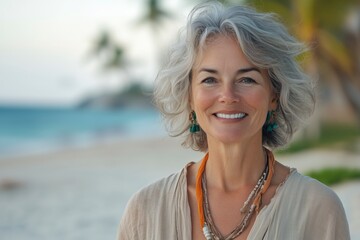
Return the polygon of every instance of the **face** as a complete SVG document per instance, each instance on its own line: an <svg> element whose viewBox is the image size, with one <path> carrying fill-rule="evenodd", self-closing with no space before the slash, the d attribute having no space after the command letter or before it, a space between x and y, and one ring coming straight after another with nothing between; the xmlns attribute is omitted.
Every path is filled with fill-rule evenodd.
<svg viewBox="0 0 360 240"><path fill-rule="evenodd" d="M246 141L258 141L262 142L262 127L266 118L267 112L276 108L276 99L271 89L269 77L265 71L259 69L249 62L243 53L238 43L234 38L226 36L218 36L207 43L201 55L196 61L192 71L192 75L190 105L197 115L197 121L206 134L209 141L215 140L226 143Z"/></svg>

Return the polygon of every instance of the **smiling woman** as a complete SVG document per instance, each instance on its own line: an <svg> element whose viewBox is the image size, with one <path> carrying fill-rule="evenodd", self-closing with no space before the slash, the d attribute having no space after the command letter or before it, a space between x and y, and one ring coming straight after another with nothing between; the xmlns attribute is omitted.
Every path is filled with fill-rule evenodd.
<svg viewBox="0 0 360 240"><path fill-rule="evenodd" d="M261 143L262 132L260 130L264 124L268 110L275 110L277 106L277 97L271 89L269 77L267 72L256 67L245 57L237 41L232 36L218 36L208 42L201 57L197 58L192 73L192 77L190 97L190 106L196 114L200 126L206 134L208 144L213 143L217 144L218 140L229 144L242 142L242 146L253 145L255 138Z"/></svg>
<svg viewBox="0 0 360 240"><path fill-rule="evenodd" d="M188 24L176 45L172 48L166 65L160 70L155 90L155 99L171 135L185 137L184 145L205 152L203 159L196 163L190 163L180 172L163 179L139 191L130 201L120 224L119 239L256 239L349 239L349 230L343 207L339 199L333 191L315 180L301 175L297 171L277 162L271 150L288 142L294 132L314 110L314 96L312 82L301 69L295 59L304 50L303 46L292 37L288 33L272 14L257 13L251 8L236 6L225 8L219 3L208 3L195 7L188 20Z"/></svg>
<svg viewBox="0 0 360 240"><path fill-rule="evenodd" d="M193 71L198 67L199 62L207 47L220 35L229 37L236 41L242 53L251 64L245 67L257 68L263 74L265 73L270 80L272 90L277 96L278 106L273 113L273 118L279 127L263 134L264 145L270 147L278 147L287 143L293 134L312 113L314 108L313 84L294 59L304 51L305 47L291 36L287 32L281 24L277 22L273 14L258 15L248 12L246 8L238 9L238 12L226 11L223 16L218 15L220 10L216 8L200 6L190 15L188 25L183 30L179 40L170 51L169 60L159 73L157 78L155 92L155 101L159 109L164 115L164 120L170 135L175 136L181 135L185 137L184 145L195 150L207 151L206 134L202 131L195 135L188 133L188 117L191 111L188 101L190 94L189 90ZM203 25L205 21L209 23L208 27ZM211 58L220 58L220 54ZM207 69L212 73L215 69ZM215 23L215 16L219 18Z"/></svg>

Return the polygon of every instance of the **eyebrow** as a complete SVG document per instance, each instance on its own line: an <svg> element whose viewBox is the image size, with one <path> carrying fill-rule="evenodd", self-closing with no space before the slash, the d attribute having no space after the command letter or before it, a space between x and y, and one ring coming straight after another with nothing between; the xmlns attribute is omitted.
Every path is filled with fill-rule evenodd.
<svg viewBox="0 0 360 240"><path fill-rule="evenodd" d="M247 67L249 68L244 68L237 70L236 74L241 74L246 73L252 71L256 71L260 73L261 73L259 69L255 67ZM202 68L198 71L201 72L203 71L215 74L219 73L218 72L217 70L209 68Z"/></svg>

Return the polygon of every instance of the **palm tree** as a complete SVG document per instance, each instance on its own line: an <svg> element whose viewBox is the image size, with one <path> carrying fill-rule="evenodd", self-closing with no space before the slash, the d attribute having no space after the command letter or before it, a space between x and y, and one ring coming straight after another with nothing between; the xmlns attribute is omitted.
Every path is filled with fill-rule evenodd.
<svg viewBox="0 0 360 240"><path fill-rule="evenodd" d="M128 64L125 58L125 52L123 47L112 37L108 31L104 30L99 34L94 44L94 48L91 53L102 60L103 69L108 70L118 70L125 71ZM156 39L161 26L165 20L172 17L172 15L161 7L159 0L147 0L144 14L137 23L138 24L142 25L147 23L150 24L155 39L154 43L156 44L160 42Z"/></svg>
<svg viewBox="0 0 360 240"><path fill-rule="evenodd" d="M155 51L154 51L156 56L155 61L156 65L161 63L161 50L162 42L161 38L162 28L166 21L173 18L173 14L163 8L160 0L146 0L146 4L144 6L145 11L143 15L139 19L136 23L141 26L148 24L150 27L151 34L152 36L153 44Z"/></svg>
<svg viewBox="0 0 360 240"><path fill-rule="evenodd" d="M134 106L138 107L151 106L151 102L150 95L145 91L149 91L139 82L131 82L134 80L128 72L129 63L126 58L125 50L112 36L107 30L102 30L97 37L94 43L93 48L90 52L90 57L94 57L98 58L101 64L101 69L105 71L113 71L117 72L121 75L123 75L123 79L120 79L126 84L124 89L118 89L115 91L105 91L97 96L89 96L82 101L78 106L85 107L111 107Z"/></svg>
<svg viewBox="0 0 360 240"><path fill-rule="evenodd" d="M311 74L316 75L320 77L326 73L331 73L336 80L348 102L356 114L360 123L360 86L359 82L360 74L360 64L354 64L359 62L359 54L352 54L355 44L359 45L358 41L352 44L344 45L346 40L345 36L351 35L344 30L345 20L349 13L349 10L358 4L358 0L344 0L340 2L336 0L293 0L289 1L285 0L247 0L246 2L254 6L261 11L270 12L276 12L288 26L298 38L308 44L311 49L308 59L308 64L305 66Z"/></svg>
<svg viewBox="0 0 360 240"><path fill-rule="evenodd" d="M118 70L125 71L128 64L125 58L125 51L123 47L115 40L113 38L107 30L103 30L99 35L95 41L94 47L92 51L91 50L91 55L99 58L101 62L103 70Z"/></svg>
<svg viewBox="0 0 360 240"><path fill-rule="evenodd" d="M140 19L138 22L140 24L144 24L149 23L154 32L158 32L161 26L166 19L172 18L172 15L167 11L162 8L159 0L147 0L147 2L145 8L145 13Z"/></svg>

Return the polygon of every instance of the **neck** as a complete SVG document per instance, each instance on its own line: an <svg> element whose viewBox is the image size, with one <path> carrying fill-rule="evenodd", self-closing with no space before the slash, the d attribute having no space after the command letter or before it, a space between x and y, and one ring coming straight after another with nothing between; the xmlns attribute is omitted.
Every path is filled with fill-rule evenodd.
<svg viewBox="0 0 360 240"><path fill-rule="evenodd" d="M261 141L257 143L252 142L237 144L223 144L218 142L214 142L209 139L209 158L207 162L205 171L208 179L208 184L210 187L214 187L227 192L234 191L240 188L255 185L264 169L265 165L265 156Z"/></svg>

